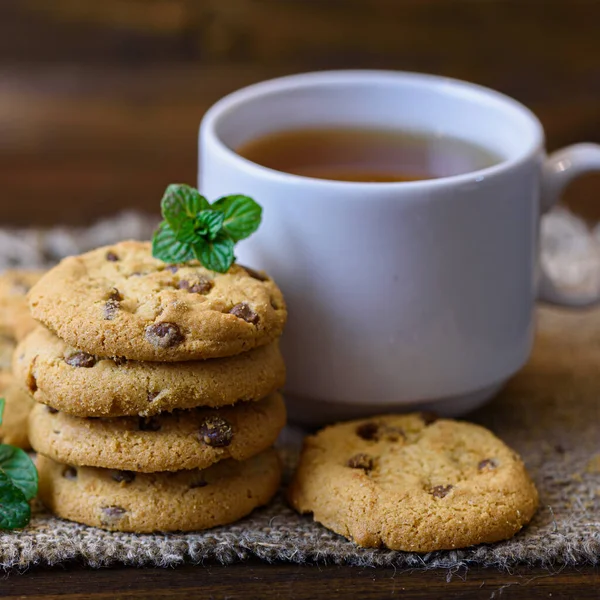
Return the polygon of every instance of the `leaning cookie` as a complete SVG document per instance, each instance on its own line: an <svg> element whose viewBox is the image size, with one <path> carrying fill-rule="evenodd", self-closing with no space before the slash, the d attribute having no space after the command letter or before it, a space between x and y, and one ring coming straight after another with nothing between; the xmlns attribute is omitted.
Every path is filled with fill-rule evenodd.
<svg viewBox="0 0 600 600"><path fill-rule="evenodd" d="M287 314L281 291L268 276L235 264L224 274L208 270L195 261L179 265L168 265L152 257L150 243L127 241L63 260L46 274L31 290L29 296L32 315L70 345L92 355L118 357L143 361L182 361L232 356L272 342L282 333Z"/></svg>
<svg viewBox="0 0 600 600"><path fill-rule="evenodd" d="M285 379L285 367L277 341L242 354L228 358L172 363L141 362L97 357L82 352L71 347L43 327L39 327L20 343L14 354L13 369L15 376L31 393L36 401L77 416L112 417L130 415L152 416L161 412L202 406L217 407L231 405L240 401L258 400L282 387Z"/></svg>
<svg viewBox="0 0 600 600"><path fill-rule="evenodd" d="M76 417L36 404L30 416L30 437L32 446L37 452L60 462L75 466L89 466L143 472L176 471L187 469L204 469L219 461L231 458L237 461L243 461L271 447L285 424L286 416L284 401L278 393L262 400L220 409L195 409L150 417L127 417L107 419L90 419Z"/></svg>
<svg viewBox="0 0 600 600"><path fill-rule="evenodd" d="M243 462L230 460L219 463L205 470L191 470L172 473L157 473L147 474L63 465L41 455L36 458L39 477L39 499L53 512L60 517L88 525L110 530L143 533L159 531L194 531L234 522L270 501L277 490L281 479L281 465L276 451L271 449Z"/></svg>
<svg viewBox="0 0 600 600"><path fill-rule="evenodd" d="M30 396L17 384L9 373L0 373L0 397L4 398L4 408L2 416L2 421L0 425L0 442L19 447L26 450L30 450L30 445L28 435L28 419L34 403Z"/></svg>
<svg viewBox="0 0 600 600"><path fill-rule="evenodd" d="M11 368L12 358L13 354L16 344L13 338L0 334L0 372L10 372Z"/></svg>
<svg viewBox="0 0 600 600"><path fill-rule="evenodd" d="M298 467L288 494L291 505L301 513L313 513L315 520L364 547L385 547L395 550L422 552L458 548L510 538L531 520L538 505L537 491L518 455L487 430L474 424L449 420L430 421L425 415L413 414L402 416L389 415L331 426L306 439Z"/></svg>
<svg viewBox="0 0 600 600"><path fill-rule="evenodd" d="M24 337L38 325L31 315L26 296L31 287L39 280L43 273L42 271L24 270L9 270L0 274L0 334L18 340Z"/></svg>

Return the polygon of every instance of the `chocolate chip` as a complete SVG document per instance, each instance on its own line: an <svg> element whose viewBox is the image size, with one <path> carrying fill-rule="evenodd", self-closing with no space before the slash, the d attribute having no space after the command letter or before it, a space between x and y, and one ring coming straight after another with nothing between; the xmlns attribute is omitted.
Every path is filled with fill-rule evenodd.
<svg viewBox="0 0 600 600"><path fill-rule="evenodd" d="M200 278L198 281L190 283L188 280L182 280L178 282L178 289L186 289L189 293L206 294L211 290L214 284L212 281L206 278Z"/></svg>
<svg viewBox="0 0 600 600"><path fill-rule="evenodd" d="M111 472L111 476L113 480L120 483L122 482L126 483L130 483L134 481L136 476L134 472L122 470L116 470Z"/></svg>
<svg viewBox="0 0 600 600"><path fill-rule="evenodd" d="M57 414L59 411L56 409L50 406L46 406L46 410L51 414Z"/></svg>
<svg viewBox="0 0 600 600"><path fill-rule="evenodd" d="M147 326L145 330L145 337L152 345L158 348L167 348L175 346L183 342L184 338L178 326L175 324L167 322L163 322Z"/></svg>
<svg viewBox="0 0 600 600"><path fill-rule="evenodd" d="M75 367L90 368L94 366L97 362L96 358L92 355L79 351L65 358L65 362L71 366Z"/></svg>
<svg viewBox="0 0 600 600"><path fill-rule="evenodd" d="M177 273L177 272L179 269L180 268L176 265L168 265L165 270L169 271L172 273Z"/></svg>
<svg viewBox="0 0 600 600"><path fill-rule="evenodd" d="M106 301L104 308L103 315L104 320L113 320L116 316L120 308L120 304L118 301L110 300L110 299Z"/></svg>
<svg viewBox="0 0 600 600"><path fill-rule="evenodd" d="M161 430L161 425L157 419L153 417L140 417L138 426L140 431L148 431L155 432Z"/></svg>
<svg viewBox="0 0 600 600"><path fill-rule="evenodd" d="M433 423L439 419L439 416L435 413L431 411L424 411L420 413L420 414L421 419L424 423L427 427Z"/></svg>
<svg viewBox="0 0 600 600"><path fill-rule="evenodd" d="M211 290L213 286L213 282L207 279L202 279L195 283L189 288L189 292L192 293L203 294L207 294Z"/></svg>
<svg viewBox="0 0 600 600"><path fill-rule="evenodd" d="M230 445L233 437L232 425L222 418L215 415L216 416L207 417L200 426L199 431L199 439L211 447L224 447Z"/></svg>
<svg viewBox="0 0 600 600"><path fill-rule="evenodd" d="M106 254L106 260L111 262L115 262L119 260L119 259L118 255L111 251L108 251Z"/></svg>
<svg viewBox="0 0 600 600"><path fill-rule="evenodd" d="M249 276L260 281L267 281L269 280L268 276L264 275L264 274L253 269L242 265L238 265L246 271Z"/></svg>
<svg viewBox="0 0 600 600"><path fill-rule="evenodd" d="M484 459L478 463L478 470L482 471L483 470L492 470L497 468L498 464L496 460L494 459Z"/></svg>
<svg viewBox="0 0 600 600"><path fill-rule="evenodd" d="M32 394L36 392L38 388L36 378L33 372L29 372L27 375L26 384L29 390Z"/></svg>
<svg viewBox="0 0 600 600"><path fill-rule="evenodd" d="M148 391L147 394L147 398L148 402L153 402L160 393L161 392L156 392Z"/></svg>
<svg viewBox="0 0 600 600"><path fill-rule="evenodd" d="M367 472L373 469L373 459L366 454L360 453L349 458L346 464L349 467L355 469L361 469Z"/></svg>
<svg viewBox="0 0 600 600"><path fill-rule="evenodd" d="M405 438L405 433L401 428L387 425L380 425L374 422L370 421L357 426L356 434L363 439L367 441L378 441L382 439L385 439L389 441L397 441L401 438Z"/></svg>
<svg viewBox="0 0 600 600"><path fill-rule="evenodd" d="M116 316L120 308L120 303L123 298L118 289L113 288L109 295L104 307L104 320L113 320Z"/></svg>
<svg viewBox="0 0 600 600"><path fill-rule="evenodd" d="M453 487L451 484L444 486L443 485L439 485L434 487L430 490L431 495L436 498L443 498L450 492Z"/></svg>
<svg viewBox="0 0 600 600"><path fill-rule="evenodd" d="M361 438L368 441L378 440L379 425L374 422L367 422L358 426L356 430L356 434Z"/></svg>
<svg viewBox="0 0 600 600"><path fill-rule="evenodd" d="M62 475L63 477L69 480L76 480L77 478L77 471L74 467L68 466L63 470Z"/></svg>
<svg viewBox="0 0 600 600"><path fill-rule="evenodd" d="M386 440L390 441L395 442L401 439L405 439L406 435L403 429L399 427L391 426L385 426L382 435Z"/></svg>
<svg viewBox="0 0 600 600"><path fill-rule="evenodd" d="M127 363L127 359L125 357L115 356L117 357L112 357L112 359L115 365L117 366L121 366Z"/></svg>
<svg viewBox="0 0 600 600"><path fill-rule="evenodd" d="M123 296L122 295L117 288L112 288L111 292L109 294L108 299L110 300L117 301L119 302L123 300Z"/></svg>
<svg viewBox="0 0 600 600"><path fill-rule="evenodd" d="M204 480L199 480L190 484L190 489L199 488L201 488L207 486L208 484L209 483Z"/></svg>
<svg viewBox="0 0 600 600"><path fill-rule="evenodd" d="M228 312L245 321L255 325L259 322L259 317L257 313L251 309L247 303L243 302L236 305Z"/></svg>
<svg viewBox="0 0 600 600"><path fill-rule="evenodd" d="M117 522L127 513L126 509L116 505L110 505L112 506L101 507L101 517L100 517L102 524L107 525L113 524Z"/></svg>
<svg viewBox="0 0 600 600"><path fill-rule="evenodd" d="M561 444L557 444L554 446L554 450L559 454L564 454L566 453L566 449Z"/></svg>

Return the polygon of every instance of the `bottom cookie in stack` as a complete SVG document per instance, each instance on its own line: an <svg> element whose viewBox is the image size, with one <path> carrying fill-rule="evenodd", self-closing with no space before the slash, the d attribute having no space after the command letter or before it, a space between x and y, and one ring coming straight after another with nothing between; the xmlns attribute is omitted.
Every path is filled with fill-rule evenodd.
<svg viewBox="0 0 600 600"><path fill-rule="evenodd" d="M113 531L148 533L159 531L194 531L231 523L247 515L256 508L269 502L278 489L281 476L281 466L276 450L270 449L245 461L240 462L230 459L215 464L207 469L172 472L140 473L85 467L74 467L58 463L42 455L38 456L37 465L39 477L39 497L50 510L62 518Z"/></svg>
<svg viewBox="0 0 600 600"><path fill-rule="evenodd" d="M39 497L48 508L60 517L105 529L143 533L155 531L193 531L233 522L270 501L280 485L281 468L277 452L271 448L287 419L282 396L275 393L263 399L218 409L200 408L163 413L149 417L81 418L37 403L30 416L30 437L34 448L38 453Z"/></svg>

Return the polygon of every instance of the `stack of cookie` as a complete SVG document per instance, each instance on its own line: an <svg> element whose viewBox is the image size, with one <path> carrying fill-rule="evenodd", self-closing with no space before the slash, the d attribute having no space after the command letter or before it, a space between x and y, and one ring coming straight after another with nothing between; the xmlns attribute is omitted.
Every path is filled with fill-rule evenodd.
<svg viewBox="0 0 600 600"><path fill-rule="evenodd" d="M26 450L30 448L27 433L27 422L29 413L33 405L31 398L14 380L11 371L12 356L16 343L25 337L37 324L31 317L25 296L31 287L41 276L41 271L9 270L0 275L0 397L4 398L5 403L0 428L0 442L20 447Z"/></svg>
<svg viewBox="0 0 600 600"><path fill-rule="evenodd" d="M209 271L196 262L170 266L152 257L149 243L124 242L63 260L34 286L29 295L32 315L44 325L30 334L16 349L14 364L15 374L38 403L30 415L30 441L38 454L40 499L60 517L111 530L142 532L202 529L235 521L271 499L280 483L280 463L272 446L285 421L285 407L277 390L283 385L285 372L277 341L287 317L282 293L268 276L234 264L225 275Z"/></svg>

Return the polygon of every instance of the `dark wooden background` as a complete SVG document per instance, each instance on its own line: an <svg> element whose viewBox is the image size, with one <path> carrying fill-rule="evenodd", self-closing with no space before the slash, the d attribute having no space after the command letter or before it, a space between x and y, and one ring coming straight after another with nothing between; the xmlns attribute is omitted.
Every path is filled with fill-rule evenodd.
<svg viewBox="0 0 600 600"><path fill-rule="evenodd" d="M580 140L600 142L600 2L593 0L13 0L0 0L0 224L88 223L98 216L126 208L156 210L163 188L171 181L196 182L196 131L204 110L219 97L243 85L282 74L330 68L359 67L417 70L472 80L512 95L536 111L546 127L549 149ZM593 204L600 193L599 175L577 183L568 193L573 205ZM588 215L599 216L600 210L587 206Z"/></svg>

